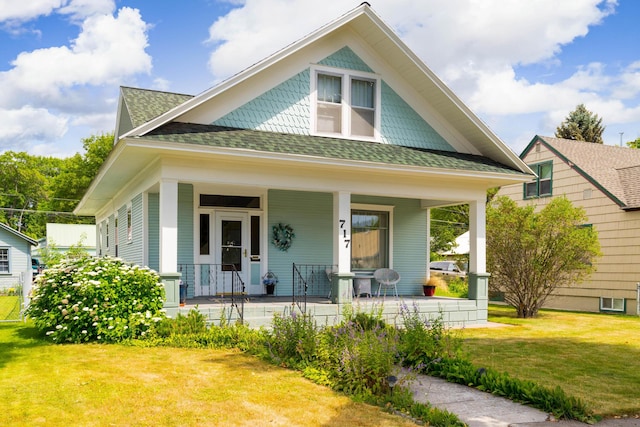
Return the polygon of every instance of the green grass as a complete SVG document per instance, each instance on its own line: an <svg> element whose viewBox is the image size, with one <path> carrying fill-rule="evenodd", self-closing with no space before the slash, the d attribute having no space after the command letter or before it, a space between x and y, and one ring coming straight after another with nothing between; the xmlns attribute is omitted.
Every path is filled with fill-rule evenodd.
<svg viewBox="0 0 640 427"><path fill-rule="evenodd" d="M324 425L360 425L409 426L416 425L406 420L386 413L377 407L355 402L344 396L304 379L298 372L279 368L238 352L213 350L167 348L163 347L147 348L119 345L86 344L82 345L55 345L44 342L29 324L0 324L0 412L3 426L44 425L51 426L84 425L88 426L117 425L150 425L157 426L196 425L200 426L281 425L311 426Z"/></svg>
<svg viewBox="0 0 640 427"><path fill-rule="evenodd" d="M20 312L21 304L19 296L12 296L0 295L0 321L9 320L20 320Z"/></svg>
<svg viewBox="0 0 640 427"><path fill-rule="evenodd" d="M464 330L465 346L473 363L478 366L487 367L506 372L515 377L530 380L549 387L560 386L570 395L583 399L596 414L606 416L640 414L640 339L640 317L541 310L538 319L517 319L514 308L499 306L489 306L489 320L512 326Z"/></svg>

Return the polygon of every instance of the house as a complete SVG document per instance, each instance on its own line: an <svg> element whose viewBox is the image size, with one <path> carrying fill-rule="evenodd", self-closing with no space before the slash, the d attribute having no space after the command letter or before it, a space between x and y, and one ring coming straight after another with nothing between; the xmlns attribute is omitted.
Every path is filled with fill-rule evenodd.
<svg viewBox="0 0 640 427"><path fill-rule="evenodd" d="M31 247L37 244L35 240L15 230L7 225L0 223L0 293L4 293L11 289L22 289L22 295L29 295L33 275L32 270Z"/></svg>
<svg viewBox="0 0 640 427"><path fill-rule="evenodd" d="M450 303L451 319L472 323L486 321L488 275L485 269L485 200L487 188L527 181L534 174L494 133L456 97L365 3L213 88L195 96L122 87L118 108L115 146L74 212L96 217L98 254L117 256L159 271L167 289L167 312L177 307L179 279L187 286L187 298L234 294L237 283L250 296L266 294L262 279L268 272L278 277L276 296L292 296L303 292L330 298L335 305L351 304L353 277L371 281L373 270L383 267L395 269L402 275L397 290L401 296L421 295L421 284L428 272L429 214L432 207L468 203L471 209L470 301Z"/></svg>
<svg viewBox="0 0 640 427"><path fill-rule="evenodd" d="M520 156L537 173L537 178L526 183L502 187L497 195L506 195L522 204L533 204L539 208L546 206L554 197L564 195L576 206L584 208L588 217L588 224L597 230L603 256L597 259L596 270L587 281L575 286L558 289L545 305L551 308L597 312L610 312L638 314L638 297L640 277L640 150L550 137L535 136Z"/></svg>
<svg viewBox="0 0 640 427"><path fill-rule="evenodd" d="M61 253L65 253L73 247L80 247L92 256L96 256L96 229L95 225L87 224L70 224L46 223L46 237L38 240L38 246L34 251L33 257L40 259L45 251L51 249Z"/></svg>

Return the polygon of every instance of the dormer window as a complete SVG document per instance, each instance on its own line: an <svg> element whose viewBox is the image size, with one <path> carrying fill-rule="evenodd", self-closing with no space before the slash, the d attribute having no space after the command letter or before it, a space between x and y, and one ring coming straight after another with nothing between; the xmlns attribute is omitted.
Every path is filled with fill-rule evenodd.
<svg viewBox="0 0 640 427"><path fill-rule="evenodd" d="M318 134L329 134L357 138L375 139L379 125L379 80L373 75L358 75L345 72L340 74L334 70L317 69L314 74L315 100L313 111L314 115L314 131Z"/></svg>

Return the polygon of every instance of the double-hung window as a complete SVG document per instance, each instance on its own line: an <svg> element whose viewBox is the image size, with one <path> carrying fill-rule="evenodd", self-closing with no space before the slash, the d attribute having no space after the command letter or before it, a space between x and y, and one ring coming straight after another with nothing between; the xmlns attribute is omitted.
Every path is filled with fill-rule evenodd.
<svg viewBox="0 0 640 427"><path fill-rule="evenodd" d="M10 273L9 256L9 248L0 248L0 274L6 274Z"/></svg>
<svg viewBox="0 0 640 427"><path fill-rule="evenodd" d="M524 197L525 199L552 195L552 174L553 164L551 160L547 162L531 165L530 164L531 169L537 174L537 178L524 184Z"/></svg>
<svg viewBox="0 0 640 427"><path fill-rule="evenodd" d="M376 137L376 131L379 119L379 81L374 75L343 73L333 70L317 70L315 74L315 132L319 134L336 134L344 137L363 138L371 139Z"/></svg>
<svg viewBox="0 0 640 427"><path fill-rule="evenodd" d="M372 270L389 267L390 262L391 211L387 210L375 210L375 206L373 209L352 209L351 250L351 267L353 271L362 270Z"/></svg>

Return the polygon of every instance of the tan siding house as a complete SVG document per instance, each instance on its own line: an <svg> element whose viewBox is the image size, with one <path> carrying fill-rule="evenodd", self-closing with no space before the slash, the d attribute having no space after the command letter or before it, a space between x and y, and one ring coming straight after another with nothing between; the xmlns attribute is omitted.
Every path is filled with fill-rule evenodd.
<svg viewBox="0 0 640 427"><path fill-rule="evenodd" d="M523 185L516 184L502 187L498 194L508 196L522 204L535 204L539 209L551 201L553 197L564 195L575 205L583 207L589 219L589 224L597 230L603 256L597 260L596 271L587 281L571 287L558 289L554 297L549 299L546 306L552 308L597 312L599 311L638 314L638 284L640 280L640 150L556 138L536 136L520 156L538 175L537 179Z"/></svg>

